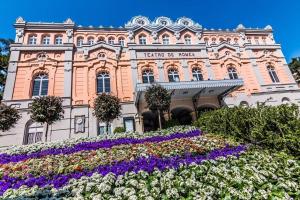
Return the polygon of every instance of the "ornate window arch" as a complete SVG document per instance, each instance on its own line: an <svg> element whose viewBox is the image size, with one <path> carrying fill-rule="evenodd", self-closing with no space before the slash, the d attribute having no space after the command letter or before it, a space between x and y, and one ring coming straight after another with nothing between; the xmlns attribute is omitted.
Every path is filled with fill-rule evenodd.
<svg viewBox="0 0 300 200"><path fill-rule="evenodd" d="M80 36L80 37L77 38L77 46L81 47L84 42L84 38Z"/></svg>
<svg viewBox="0 0 300 200"><path fill-rule="evenodd" d="M121 46L124 47L125 45L125 38L123 37L119 37L118 41Z"/></svg>
<svg viewBox="0 0 300 200"><path fill-rule="evenodd" d="M168 69L168 76L169 82L179 82L180 80L178 70L174 67L172 67Z"/></svg>
<svg viewBox="0 0 300 200"><path fill-rule="evenodd" d="M202 81L203 79L203 75L201 69L198 67L193 67L192 70L193 81Z"/></svg>
<svg viewBox="0 0 300 200"><path fill-rule="evenodd" d="M268 68L267 69L270 77L273 83L277 83L280 82L274 67L270 65L266 67Z"/></svg>
<svg viewBox="0 0 300 200"><path fill-rule="evenodd" d="M102 71L97 74L97 93L110 93L111 91L110 80L110 76L108 72L106 71Z"/></svg>
<svg viewBox="0 0 300 200"><path fill-rule="evenodd" d="M94 37L89 37L88 39L88 43L89 45L93 45L95 42L94 41Z"/></svg>
<svg viewBox="0 0 300 200"><path fill-rule="evenodd" d="M146 45L147 44L147 40L146 35L142 34L140 35L139 36L139 44L142 45Z"/></svg>
<svg viewBox="0 0 300 200"><path fill-rule="evenodd" d="M34 76L33 80L32 89L32 96L44 96L48 95L48 87L49 81L48 74L46 73L38 73L38 74Z"/></svg>
<svg viewBox="0 0 300 200"><path fill-rule="evenodd" d="M101 36L98 38L98 42L105 42L105 38L102 36Z"/></svg>
<svg viewBox="0 0 300 200"><path fill-rule="evenodd" d="M191 36L188 34L187 33L184 37L184 41L186 45L190 45L192 43L191 40Z"/></svg>
<svg viewBox="0 0 300 200"><path fill-rule="evenodd" d="M228 72L229 78L232 79L238 79L238 74L236 68L232 66L230 66L230 68L229 66L227 70Z"/></svg>
<svg viewBox="0 0 300 200"><path fill-rule="evenodd" d="M23 142L24 145L31 144L42 141L44 128L43 129L43 125L40 123L35 122L31 120L29 120L26 125L25 128L25 132Z"/></svg>
<svg viewBox="0 0 300 200"><path fill-rule="evenodd" d="M63 36L61 35L56 35L55 38L55 44L58 45L62 45L63 43Z"/></svg>
<svg viewBox="0 0 300 200"><path fill-rule="evenodd" d="M162 37L162 43L165 45L169 45L170 43L170 38L168 34L164 34Z"/></svg>
<svg viewBox="0 0 300 200"><path fill-rule="evenodd" d="M30 35L28 39L28 43L29 45L33 45L37 44L37 37L34 33L34 35Z"/></svg>
<svg viewBox="0 0 300 200"><path fill-rule="evenodd" d="M111 37L108 38L108 44L109 44L113 45L115 42L115 38L111 36Z"/></svg>
<svg viewBox="0 0 300 200"><path fill-rule="evenodd" d="M43 35L42 38L42 42L40 42L44 45L50 45L50 35Z"/></svg>
<svg viewBox="0 0 300 200"><path fill-rule="evenodd" d="M153 83L154 81L154 77L153 70L148 68L146 70L145 68L142 72L142 82L145 83Z"/></svg>

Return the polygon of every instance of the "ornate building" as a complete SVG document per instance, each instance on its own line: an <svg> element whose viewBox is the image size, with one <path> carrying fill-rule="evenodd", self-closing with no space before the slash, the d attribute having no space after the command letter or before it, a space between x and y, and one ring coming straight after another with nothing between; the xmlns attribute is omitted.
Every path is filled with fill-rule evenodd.
<svg viewBox="0 0 300 200"><path fill-rule="evenodd" d="M9 131L0 134L0 145L24 144L33 143L44 139L44 126L31 121L28 112L32 98L43 95L53 95L62 97L65 112L64 119L51 126L48 134L51 141L64 139L72 137L82 137L95 136L103 133L104 125L96 120L92 113L93 102L97 94L105 92L120 97L122 104L122 116L111 123L111 131L118 126L124 126L128 131L132 130L141 131L154 129L157 125L156 115L148 110L144 97L145 90L151 83L158 82L172 93L172 102L169 114L183 124L188 124L205 110L217 108L226 105L231 106L235 105L254 106L258 102L265 102L270 105L277 105L285 102L300 103L300 91L290 72L280 46L274 39L271 25L261 29L251 29L239 24L235 30L222 30L206 29L189 18L182 17L175 21L165 17L159 17L153 21L144 16L138 16L133 18L123 27L116 28L110 27L84 27L77 25L70 19L62 23L27 22L20 18L15 22L16 34L15 43L11 45L11 54L6 85L4 95L4 102L16 108L23 114L17 125Z"/></svg>

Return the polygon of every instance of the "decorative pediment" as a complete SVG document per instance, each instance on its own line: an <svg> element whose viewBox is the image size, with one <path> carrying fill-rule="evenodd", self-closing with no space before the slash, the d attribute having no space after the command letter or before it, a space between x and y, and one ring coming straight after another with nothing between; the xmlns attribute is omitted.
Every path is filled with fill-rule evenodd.
<svg viewBox="0 0 300 200"><path fill-rule="evenodd" d="M182 17L178 19L174 22L169 18L167 17L159 17L154 20L154 21L150 22L150 21L147 17L141 16L136 16L131 19L125 26L129 31L135 32L141 29L142 28L150 32L158 32L162 30L163 29L167 29L173 33L177 32L181 32L185 30L189 30L196 33L201 32L202 32L202 26L190 19L191 18Z"/></svg>
<svg viewBox="0 0 300 200"><path fill-rule="evenodd" d="M118 59L121 52L121 47L118 45L111 45L104 42L99 42L99 43L92 45L81 45L83 46L79 48L79 51L82 50L85 57L89 57L89 54L94 51L102 49L105 49L114 52L114 53L116 57L113 59Z"/></svg>

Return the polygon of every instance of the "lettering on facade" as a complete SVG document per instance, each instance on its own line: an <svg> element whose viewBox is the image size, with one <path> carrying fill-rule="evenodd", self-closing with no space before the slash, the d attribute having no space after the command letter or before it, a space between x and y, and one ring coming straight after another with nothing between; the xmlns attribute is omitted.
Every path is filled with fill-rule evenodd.
<svg viewBox="0 0 300 200"><path fill-rule="evenodd" d="M200 52L137 52L137 58L142 59L161 59L166 58L164 59L175 58L195 58L200 56Z"/></svg>

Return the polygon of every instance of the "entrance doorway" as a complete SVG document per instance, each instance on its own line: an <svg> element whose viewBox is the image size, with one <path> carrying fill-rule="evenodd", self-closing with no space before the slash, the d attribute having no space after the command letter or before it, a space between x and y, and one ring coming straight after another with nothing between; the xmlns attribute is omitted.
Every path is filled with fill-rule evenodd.
<svg viewBox="0 0 300 200"><path fill-rule="evenodd" d="M171 110L171 118L174 120L179 121L177 122L181 125L190 125L192 122L192 114L191 116L192 111L191 109L183 107L177 107L179 108L175 108Z"/></svg>

